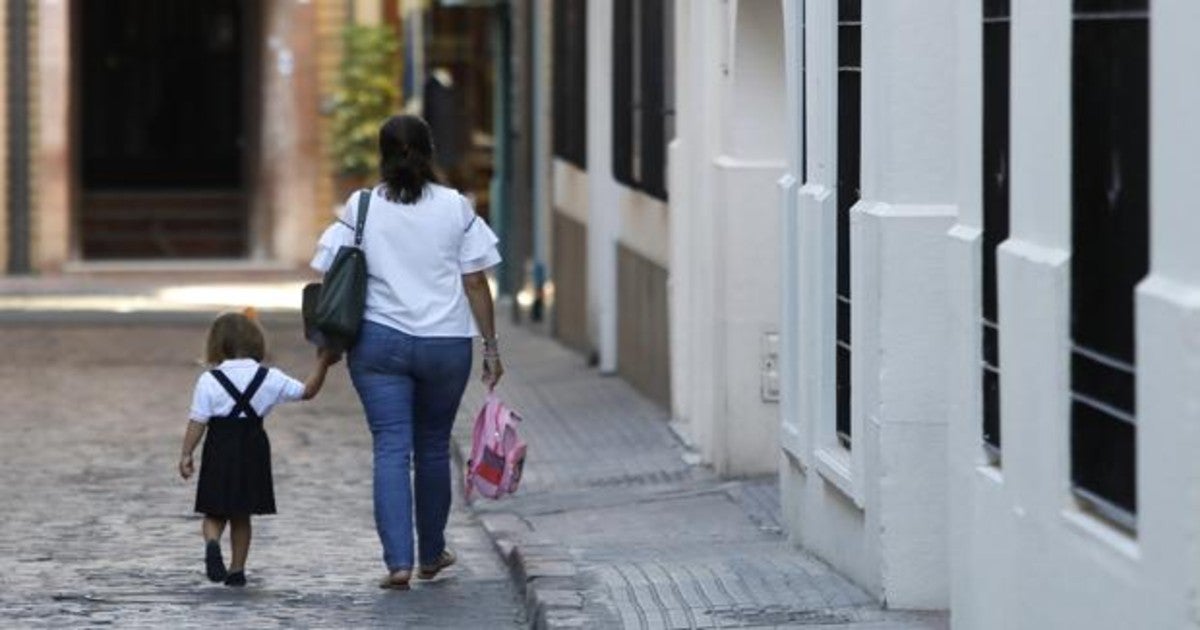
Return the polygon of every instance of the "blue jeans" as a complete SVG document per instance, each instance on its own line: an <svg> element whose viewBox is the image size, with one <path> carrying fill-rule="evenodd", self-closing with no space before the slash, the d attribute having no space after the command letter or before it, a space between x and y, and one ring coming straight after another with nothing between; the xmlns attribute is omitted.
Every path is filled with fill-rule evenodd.
<svg viewBox="0 0 1200 630"><path fill-rule="evenodd" d="M444 531L451 506L450 433L470 374L472 349L470 338L415 337L379 324L364 322L359 338L347 357L350 375L362 403L373 438L374 464L374 508L376 525L384 551L384 560L389 571L410 570L414 559L413 506L415 498L417 535L420 543L420 564L433 565L445 548ZM415 477L415 493L410 478L410 463Z"/></svg>

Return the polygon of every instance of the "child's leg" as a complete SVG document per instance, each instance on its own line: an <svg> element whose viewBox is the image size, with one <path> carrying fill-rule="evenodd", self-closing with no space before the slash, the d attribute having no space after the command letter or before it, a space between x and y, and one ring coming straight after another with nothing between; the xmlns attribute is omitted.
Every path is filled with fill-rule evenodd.
<svg viewBox="0 0 1200 630"><path fill-rule="evenodd" d="M205 557L206 571L209 580L216 582L224 580L228 575L221 555L220 544L220 539L224 531L227 519L220 516L206 515L202 523L202 534L206 543Z"/></svg>
<svg viewBox="0 0 1200 630"><path fill-rule="evenodd" d="M202 522L202 534L205 541L219 541L225 528L226 520L224 517L206 515Z"/></svg>
<svg viewBox="0 0 1200 630"><path fill-rule="evenodd" d="M250 515L235 516L230 518L232 551L232 560L229 568L230 572L243 571L250 546L252 532Z"/></svg>

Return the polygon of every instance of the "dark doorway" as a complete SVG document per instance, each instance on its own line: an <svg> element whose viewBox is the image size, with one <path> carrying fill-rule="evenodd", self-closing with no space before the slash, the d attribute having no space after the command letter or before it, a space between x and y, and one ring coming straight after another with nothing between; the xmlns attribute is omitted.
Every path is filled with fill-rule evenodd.
<svg viewBox="0 0 1200 630"><path fill-rule="evenodd" d="M251 3L235 0L94 0L79 3L77 41L80 202L80 243L84 259L223 258L246 256L248 228L246 182L247 110L246 101L247 73L252 66L247 39Z"/></svg>

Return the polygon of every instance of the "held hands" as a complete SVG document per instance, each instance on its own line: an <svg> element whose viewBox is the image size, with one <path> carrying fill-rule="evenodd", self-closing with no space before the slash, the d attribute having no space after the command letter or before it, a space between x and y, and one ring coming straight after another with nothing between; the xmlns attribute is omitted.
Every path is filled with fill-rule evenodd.
<svg viewBox="0 0 1200 630"><path fill-rule="evenodd" d="M340 362L343 356L343 352L332 348L324 347L318 349L318 361L323 365L330 366Z"/></svg>
<svg viewBox="0 0 1200 630"><path fill-rule="evenodd" d="M186 480L190 478L194 473L195 468L192 455L186 454L187 455L182 455L178 465L181 477Z"/></svg>

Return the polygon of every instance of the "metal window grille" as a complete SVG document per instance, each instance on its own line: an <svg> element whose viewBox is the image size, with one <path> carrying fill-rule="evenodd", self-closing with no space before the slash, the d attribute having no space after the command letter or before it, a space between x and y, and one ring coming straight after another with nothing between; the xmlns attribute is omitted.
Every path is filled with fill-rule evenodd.
<svg viewBox="0 0 1200 630"><path fill-rule="evenodd" d="M553 65L553 102L554 112L553 121L554 151L555 155L582 168L586 168L587 140L586 126L587 92L587 37L586 0L561 0L554 4Z"/></svg>
<svg viewBox="0 0 1200 630"><path fill-rule="evenodd" d="M996 254L998 246L1007 238L1009 231L1009 104L1010 0L984 0L983 21L983 109L982 122L983 144L982 175L983 240L982 271L982 435L984 446L997 459L1001 448L1000 406L1000 373L997 274Z"/></svg>
<svg viewBox="0 0 1200 630"><path fill-rule="evenodd" d="M1149 27L1148 0L1075 0L1073 27L1073 124L1071 322L1072 341L1071 362L1071 481L1076 496L1100 514L1126 528L1135 530L1137 507L1136 482L1135 315L1134 288L1148 270L1149 174Z"/></svg>
<svg viewBox="0 0 1200 630"><path fill-rule="evenodd" d="M837 172L836 339L836 431L840 443L848 449L851 444L851 363L850 212L851 208L860 197L861 26L861 0L840 0L838 14L838 68Z"/></svg>
<svg viewBox="0 0 1200 630"><path fill-rule="evenodd" d="M669 58L673 53L673 39L670 0L615 0L614 6L613 65L613 173L617 181L663 200L667 199L666 182L666 146L673 123L673 105L668 101L672 94L666 86L673 81L673 65Z"/></svg>

